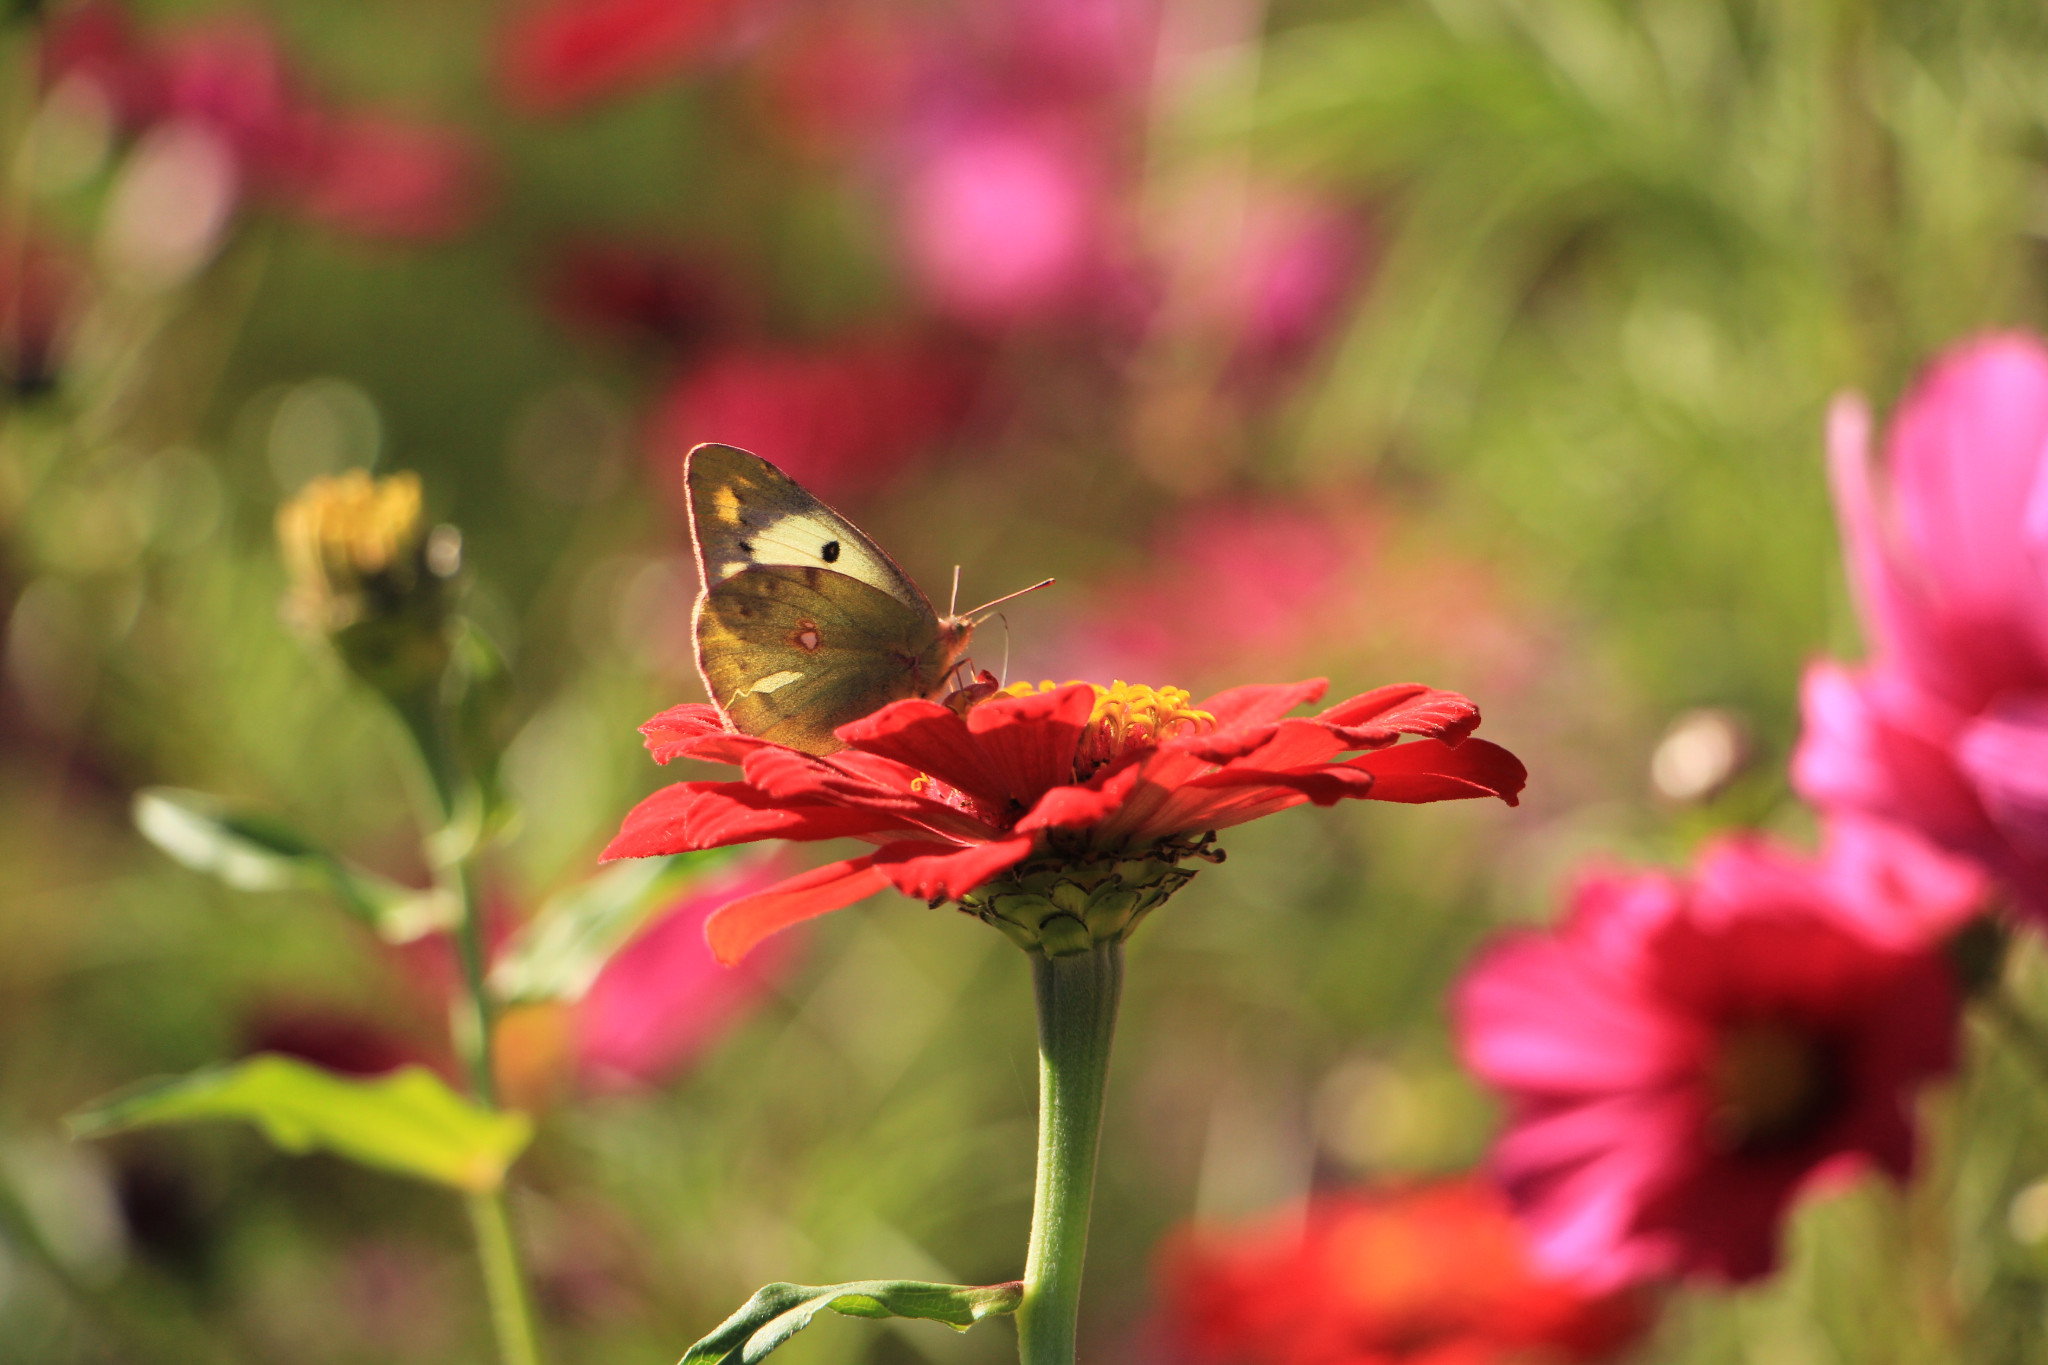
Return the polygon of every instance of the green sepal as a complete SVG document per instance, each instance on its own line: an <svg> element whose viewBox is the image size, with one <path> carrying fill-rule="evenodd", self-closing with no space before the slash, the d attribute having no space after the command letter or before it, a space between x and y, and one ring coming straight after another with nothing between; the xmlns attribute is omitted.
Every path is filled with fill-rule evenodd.
<svg viewBox="0 0 2048 1365"><path fill-rule="evenodd" d="M847 1316L879 1319L893 1317L939 1321L962 1332L986 1316L1015 1313L1024 1295L1021 1281L985 1286L962 1286L898 1280L878 1280L819 1287L780 1283L764 1286L738 1312L687 1352L679 1365L755 1365L809 1324L826 1307Z"/></svg>
<svg viewBox="0 0 2048 1365"><path fill-rule="evenodd" d="M101 1137L133 1129L197 1121L237 1119L253 1122L278 1148L297 1154L324 1148L358 1163L473 1192L498 1189L509 1166L531 1139L531 1123L524 1115L488 1109L454 1092L432 1071L412 1065L378 1078L345 1077L279 1054L260 1054L244 1061L176 1077L144 1082L71 1116L66 1122L73 1137Z"/></svg>
<svg viewBox="0 0 2048 1365"><path fill-rule="evenodd" d="M327 891L389 942L405 942L453 925L460 911L452 898L437 890L422 890L401 885L332 854L273 816L233 808L202 792L160 787L141 790L133 801L133 820L139 832L183 866L214 876L233 888L248 891L307 889Z"/></svg>
<svg viewBox="0 0 2048 1365"><path fill-rule="evenodd" d="M495 997L507 1004L555 1000L581 1000L610 958L634 938L651 917L709 871L733 859L731 850L720 849L661 858L622 860L548 899L531 919L503 949L490 976Z"/></svg>

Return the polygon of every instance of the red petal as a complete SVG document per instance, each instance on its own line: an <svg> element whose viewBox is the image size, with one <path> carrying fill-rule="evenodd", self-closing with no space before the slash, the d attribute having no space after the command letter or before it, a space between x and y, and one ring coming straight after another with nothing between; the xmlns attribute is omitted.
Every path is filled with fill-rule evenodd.
<svg viewBox="0 0 2048 1365"><path fill-rule="evenodd" d="M1454 748L1435 740L1425 739L1359 756L1342 765L1371 772L1377 780L1369 795L1371 799L1408 803L1495 796L1513 807L1528 778L1524 765L1509 751L1488 741L1472 738Z"/></svg>
<svg viewBox="0 0 2048 1365"><path fill-rule="evenodd" d="M658 763L665 764L678 757L696 758L738 764L747 752L765 742L736 735L727 729L718 708L707 703L686 703L669 709L651 719L640 727L647 748Z"/></svg>
<svg viewBox="0 0 2048 1365"><path fill-rule="evenodd" d="M744 767L746 781L772 802L795 806L831 806L866 810L909 834L923 828L960 842L983 842L1001 832L965 810L919 794L909 786L915 774L892 761L869 755L866 763L850 764L843 758L853 750L820 759L778 746L751 754Z"/></svg>
<svg viewBox="0 0 2048 1365"><path fill-rule="evenodd" d="M706 922L705 933L714 955L726 966L736 965L760 940L802 921L842 908L885 888L889 881L873 864L877 854L825 866L784 881L765 891L730 902L713 913Z"/></svg>
<svg viewBox="0 0 2048 1365"><path fill-rule="evenodd" d="M809 840L854 836L901 827L901 823L883 812L825 805L798 806L777 802L744 783L691 782L671 785L642 800L625 818L620 831L601 854L601 860L663 855L773 838Z"/></svg>
<svg viewBox="0 0 2048 1365"><path fill-rule="evenodd" d="M976 845L965 848L923 842L891 844L872 856L877 867L897 889L910 896L928 901L957 899L1029 856L1035 842L1031 837L1025 836L993 843Z"/></svg>
<svg viewBox="0 0 2048 1365"><path fill-rule="evenodd" d="M1077 829L1101 823L1120 808L1130 795L1141 775L1141 769L1134 763L1116 772L1097 787L1068 786L1056 788L1045 794L1031 811L1014 826L1020 833L1047 828Z"/></svg>
<svg viewBox="0 0 2048 1365"><path fill-rule="evenodd" d="M1027 809L1049 790L1073 783L1073 765L1078 742L1094 705L1094 690L1084 683L1026 697L998 696L968 712L967 727L977 738L987 766L1000 777L1010 796Z"/></svg>
<svg viewBox="0 0 2048 1365"><path fill-rule="evenodd" d="M1316 718L1340 736L1349 748L1376 749L1392 745L1403 733L1426 736L1456 746L1481 723L1478 707L1461 694L1433 689L1419 684L1395 684L1356 696L1329 708Z"/></svg>
<svg viewBox="0 0 2048 1365"><path fill-rule="evenodd" d="M972 797L1001 809L1011 796L1005 774L993 768L968 726L951 708L924 699L896 702L873 714L838 728L836 734L854 748L904 764L913 773L925 773Z"/></svg>
<svg viewBox="0 0 2048 1365"><path fill-rule="evenodd" d="M1220 692L1198 703L1197 708L1216 716L1219 729L1267 724L1277 721L1298 706L1316 702L1327 692L1328 680L1319 678L1291 684L1250 684Z"/></svg>
<svg viewBox="0 0 2048 1365"><path fill-rule="evenodd" d="M1231 768L1190 780L1184 787L1203 789L1262 787L1300 793L1319 806L1330 806L1343 799L1376 795L1374 774L1344 765L1327 765L1286 771L1269 771L1250 768Z"/></svg>

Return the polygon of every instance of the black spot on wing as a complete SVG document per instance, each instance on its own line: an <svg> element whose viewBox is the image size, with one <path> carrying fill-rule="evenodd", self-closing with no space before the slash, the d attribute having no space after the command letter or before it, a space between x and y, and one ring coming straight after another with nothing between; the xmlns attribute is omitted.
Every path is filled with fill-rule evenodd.
<svg viewBox="0 0 2048 1365"><path fill-rule="evenodd" d="M751 543L747 541L739 541L737 547L742 554L752 558L754 551Z"/></svg>
<svg viewBox="0 0 2048 1365"><path fill-rule="evenodd" d="M821 550L821 556L826 563L835 563L840 555L840 542L836 539L826 543Z"/></svg>

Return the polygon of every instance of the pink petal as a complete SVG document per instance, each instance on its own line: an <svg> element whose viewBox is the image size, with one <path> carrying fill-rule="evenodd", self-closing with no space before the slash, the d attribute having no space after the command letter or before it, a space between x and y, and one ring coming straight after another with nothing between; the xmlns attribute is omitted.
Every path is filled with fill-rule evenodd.
<svg viewBox="0 0 2048 1365"><path fill-rule="evenodd" d="M1598 1094L1662 1084L1683 1073L1703 1044L1699 1036L1670 1015L1658 1012L1587 955L1552 937L1524 934L1504 938L1477 961L1456 988L1452 1004L1461 1054L1468 1068L1489 1083L1509 1090L1553 1096Z"/></svg>
<svg viewBox="0 0 2048 1365"><path fill-rule="evenodd" d="M737 875L720 876L661 913L607 963L575 1009L574 1022L580 1066L603 1087L657 1083L679 1071L761 998L786 960L786 955L760 951L738 969L723 967L712 954L703 932L710 914L736 898L765 888L776 876L771 862L757 860Z"/></svg>
<svg viewBox="0 0 2048 1365"><path fill-rule="evenodd" d="M1970 722L1960 734L1955 751L1960 768L1973 785L1981 803L1999 829L2024 857L2048 857L2048 696L2014 697Z"/></svg>

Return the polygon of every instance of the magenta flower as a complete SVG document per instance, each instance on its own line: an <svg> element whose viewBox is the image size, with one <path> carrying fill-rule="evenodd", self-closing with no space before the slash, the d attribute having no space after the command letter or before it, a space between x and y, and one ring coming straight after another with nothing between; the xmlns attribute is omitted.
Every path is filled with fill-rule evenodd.
<svg viewBox="0 0 2048 1365"><path fill-rule="evenodd" d="M1510 1120L1492 1156L1495 1172L1530 1226L1538 1257L1556 1270L1606 1285L1677 1273L1741 1282L1766 1274L1777 1262L1779 1226L1796 1197L1817 1184L1869 1166L1902 1180L1914 1166L1913 1091L1953 1065L1959 999L1949 970L1938 951L1870 935L1857 890L1934 902L1914 912L1933 922L1966 914L1975 885L1911 842L1863 841L1838 846L1827 860L1808 860L1758 837L1734 837L1709 848L1689 878L1658 872L1588 874L1574 890L1568 919L1554 931L1510 933L1484 954L1457 989L1454 1005L1465 1063L1507 1098Z"/></svg>
<svg viewBox="0 0 2048 1365"><path fill-rule="evenodd" d="M585 1085L603 1091L657 1085L684 1071L705 1049L765 997L788 968L792 940L780 937L732 968L718 963L705 937L705 924L712 914L732 901L768 889L789 871L776 861L755 859L701 887L664 912L607 963L572 1014L577 1069Z"/></svg>
<svg viewBox="0 0 2048 1365"><path fill-rule="evenodd" d="M1794 760L1794 783L1815 804L1906 824L1951 850L1973 857L2002 877L2024 910L2048 918L2048 568L2048 350L2031 336L2004 333L1969 342L1945 355L1905 397L1887 435L1883 485L1874 480L1867 456L1871 420L1860 398L1842 397L1829 417L1829 461L1849 572L1871 648L1871 660L1860 670L1825 661L1810 668L1804 684L1805 731Z"/></svg>

